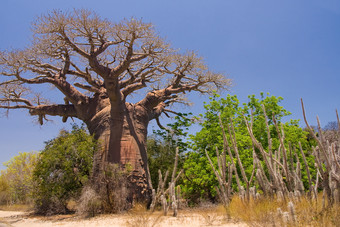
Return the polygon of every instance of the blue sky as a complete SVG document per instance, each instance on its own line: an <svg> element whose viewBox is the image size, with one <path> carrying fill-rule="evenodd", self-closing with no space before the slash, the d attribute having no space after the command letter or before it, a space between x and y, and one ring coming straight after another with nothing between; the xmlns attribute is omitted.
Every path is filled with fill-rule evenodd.
<svg viewBox="0 0 340 227"><path fill-rule="evenodd" d="M96 0L64 0L52 1L2 0L0 11L1 34L0 39L0 49L23 48L29 43L31 38L30 25L36 17L53 9L71 10L75 8L83 8L92 9L104 18L114 21L132 17L141 18L146 22L152 22L162 37L166 38L174 47L183 50L194 50L201 55L212 70L223 73L233 79L234 85L229 93L237 95L242 102L247 101L247 95L263 92L284 98L282 105L293 113L291 119L302 119L300 98L304 99L309 121L315 125L315 118L318 114L322 124L335 120L335 109L340 109L340 0L287 0L283 1L273 0L173 0L169 1L155 0ZM36 125L27 112L18 110L11 113L8 118L0 116L0 163L8 160L19 152L41 150L45 141L54 138L62 128L70 128L70 123L62 124L60 118L53 118L54 122L43 126ZM202 102L208 98L192 94L189 98L195 106L183 108L186 112L202 113Z"/></svg>

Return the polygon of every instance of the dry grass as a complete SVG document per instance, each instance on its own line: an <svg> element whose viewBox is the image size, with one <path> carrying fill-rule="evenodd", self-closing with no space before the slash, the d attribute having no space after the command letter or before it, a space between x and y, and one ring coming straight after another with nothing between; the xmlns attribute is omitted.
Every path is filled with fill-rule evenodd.
<svg viewBox="0 0 340 227"><path fill-rule="evenodd" d="M265 199L258 201L250 200L249 203L244 203L238 196L234 196L232 200L227 209L231 217L235 219L246 223L252 225L257 226L261 226L270 225L272 221L269 217L273 217L275 215L274 212L276 212L277 208L281 207L285 204L280 204L276 201L273 201Z"/></svg>
<svg viewBox="0 0 340 227"><path fill-rule="evenodd" d="M196 208L190 208L180 210L177 217L174 217L171 215L164 216L162 211L160 210L153 212L147 210L145 205L137 204L133 209L128 212L128 218L126 222L126 226L137 227L166 226L231 226L245 226L240 223L233 223L228 217L225 207L221 205L216 205L204 206Z"/></svg>
<svg viewBox="0 0 340 227"><path fill-rule="evenodd" d="M235 196L227 208L223 207L222 205L180 210L178 217L167 216L163 216L162 211L158 211L152 212L146 209L146 204L136 204L130 211L111 216L100 216L96 219L77 219L76 215L55 217L60 221L67 223L75 222L79 221L96 222L106 218L114 218L114 223L120 220L120 225L138 227L167 226L227 226L231 225L238 226L245 226L246 223L249 226L325 226L330 227L335 226L339 226L340 209L340 205L334 205L327 208L323 208L322 202L322 195L319 195L318 203L307 198L303 198L293 201L278 201L274 199L263 198L258 200L251 200L247 203L243 202L239 197ZM0 207L6 210L27 210L29 207L21 205L6 207ZM44 221L56 221L55 219L50 220L40 217Z"/></svg>
<svg viewBox="0 0 340 227"><path fill-rule="evenodd" d="M327 206L326 204L326 208L323 208L321 200L321 193L319 196L318 202L317 204L314 200L313 202L305 198L301 199L300 201L296 203L296 211L298 219L298 222L302 224L302 225L323 226L340 226L339 217L340 219L340 204L336 204L332 206Z"/></svg>
<svg viewBox="0 0 340 227"><path fill-rule="evenodd" d="M206 226L213 226L220 225L224 223L226 223L230 221L226 211L227 211L223 205L216 205L208 208L206 208L194 210L194 213L197 213L202 220L203 224Z"/></svg>
<svg viewBox="0 0 340 227"><path fill-rule="evenodd" d="M22 204L14 204L12 205L0 205L0 210L7 211L30 211L34 208L33 207L32 205Z"/></svg>
<svg viewBox="0 0 340 227"><path fill-rule="evenodd" d="M289 201L282 201L280 202L275 199L264 198L255 201L251 200L247 203L242 201L238 196L234 197L227 209L228 214L234 219L246 223L251 226L328 226L339 226L340 210L340 206L339 204L322 208L321 197L320 194L318 202L310 200L309 198L304 197L298 200L294 201L289 205Z"/></svg>
<svg viewBox="0 0 340 227"><path fill-rule="evenodd" d="M161 221L162 217L163 217L161 213L152 213L151 211L147 210L145 205L141 204L136 204L129 212L129 217L127 221L126 222L126 226L137 227L152 227L158 225Z"/></svg>

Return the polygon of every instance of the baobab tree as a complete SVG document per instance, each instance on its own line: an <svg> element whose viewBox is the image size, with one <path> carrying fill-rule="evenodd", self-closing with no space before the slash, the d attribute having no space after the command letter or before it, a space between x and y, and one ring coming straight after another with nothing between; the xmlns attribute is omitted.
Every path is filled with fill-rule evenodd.
<svg viewBox="0 0 340 227"><path fill-rule="evenodd" d="M157 34L152 25L135 19L124 20L116 24L101 18L93 12L85 10L76 10L69 12L53 11L38 18L33 24L33 43L23 50L0 51L0 93L0 107L6 110L19 109L27 109L32 116L36 116L40 124L44 123L48 116L61 116L64 123L69 118L78 118L86 124L90 133L94 135L100 142L101 146L94 158L93 179L97 177L103 169L104 163L118 163L123 167L128 164L132 166L135 185L139 191L149 191L151 184L147 163L146 141L148 124L151 120L159 118L163 114L177 114L170 109L174 103L186 103L184 96L186 92L196 91L200 93L210 93L215 90L228 88L230 80L223 75L210 71L202 59L193 52L182 53L171 48L169 44ZM48 85L55 87L61 93L60 104L51 103L44 97L36 91L37 85L41 86ZM133 103L127 101L128 96L138 91L141 99Z"/></svg>

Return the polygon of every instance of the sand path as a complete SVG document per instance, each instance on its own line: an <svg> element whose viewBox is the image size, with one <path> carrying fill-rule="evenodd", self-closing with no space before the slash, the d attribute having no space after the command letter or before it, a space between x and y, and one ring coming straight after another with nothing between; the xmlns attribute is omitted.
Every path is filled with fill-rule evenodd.
<svg viewBox="0 0 340 227"><path fill-rule="evenodd" d="M241 223L232 223L223 217L213 213L207 214L209 213L192 212L186 211L182 213L179 213L177 218L169 216L162 216L158 214L143 213L129 214L119 214L101 215L90 219L86 219L73 215L60 215L48 217L35 216L27 212L9 211L0 211L0 227L53 227L57 226L66 227L89 227L126 226L131 226L135 227L142 226L192 226L190 227L199 226L216 226L239 227L248 226Z"/></svg>

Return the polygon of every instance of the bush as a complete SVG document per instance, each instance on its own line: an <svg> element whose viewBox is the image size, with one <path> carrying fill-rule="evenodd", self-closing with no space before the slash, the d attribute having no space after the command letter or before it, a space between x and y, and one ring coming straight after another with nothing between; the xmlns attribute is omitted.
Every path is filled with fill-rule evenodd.
<svg viewBox="0 0 340 227"><path fill-rule="evenodd" d="M129 170L121 170L117 164L113 164L107 163L106 167L102 176L101 183L102 181L105 187L100 187L99 193L104 200L103 203L104 212L111 212L116 213L131 208L132 202L131 194L129 190L130 189L129 184L130 180L129 179Z"/></svg>
<svg viewBox="0 0 340 227"><path fill-rule="evenodd" d="M92 217L100 213L117 213L124 210L130 209L132 206L132 192L129 186L129 176L131 176L129 170L122 170L117 164L113 164L107 163L104 167L104 171L96 181L96 183L92 182L86 186L84 188L77 207L77 213L84 216L88 217Z"/></svg>
<svg viewBox="0 0 340 227"><path fill-rule="evenodd" d="M38 162L34 170L34 176L33 178L36 185L35 196L35 208L37 213L45 215L49 215L68 212L67 203L71 198L77 200L81 194L81 190L88 180L92 167L93 156L96 149L96 143L92 136L88 135L83 127L79 127L74 124L72 131L68 132L63 130L57 138L47 142L44 150L40 153Z"/></svg>
<svg viewBox="0 0 340 227"><path fill-rule="evenodd" d="M82 191L81 196L79 200L77 208L77 212L79 215L83 215L87 217L93 217L101 211L102 203L99 196L93 188L89 186L85 186Z"/></svg>

